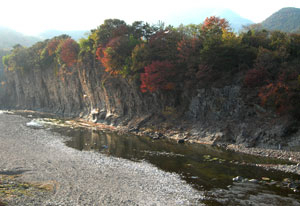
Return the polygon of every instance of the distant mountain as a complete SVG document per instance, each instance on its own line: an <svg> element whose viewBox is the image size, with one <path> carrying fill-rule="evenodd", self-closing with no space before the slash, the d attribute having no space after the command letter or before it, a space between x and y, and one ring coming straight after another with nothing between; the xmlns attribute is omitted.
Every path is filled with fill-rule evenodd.
<svg viewBox="0 0 300 206"><path fill-rule="evenodd" d="M79 39L84 37L87 35L84 35L90 31L83 30L73 31L67 31L53 30L49 30L44 32L38 35L40 36L40 37L44 39L50 39L56 36L63 35L61 34L66 34L70 36L75 40L79 40Z"/></svg>
<svg viewBox="0 0 300 206"><path fill-rule="evenodd" d="M31 36L26 36L14 30L5 27L1 27L0 25L0 49L8 49L13 47L14 45L18 44L28 47L41 40L41 39Z"/></svg>
<svg viewBox="0 0 300 206"><path fill-rule="evenodd" d="M283 8L273 14L261 23L263 28L267 29L268 30L278 30L286 32L300 32L300 9L298 8L289 7L287 8Z"/></svg>
<svg viewBox="0 0 300 206"><path fill-rule="evenodd" d="M254 23L250 20L242 17L240 15L229 9L216 9L210 8L212 9L195 9L186 11L182 13L178 13L167 20L166 24L170 24L176 26L177 26L181 24L187 25L188 24L198 24L203 23L206 17L215 16L216 16L227 19L229 22L232 28L235 32L237 32L241 30L243 26L246 26Z"/></svg>

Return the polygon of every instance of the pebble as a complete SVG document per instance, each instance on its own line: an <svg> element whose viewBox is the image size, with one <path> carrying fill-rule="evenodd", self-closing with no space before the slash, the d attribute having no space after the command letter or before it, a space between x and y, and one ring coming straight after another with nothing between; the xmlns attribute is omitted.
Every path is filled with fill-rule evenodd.
<svg viewBox="0 0 300 206"><path fill-rule="evenodd" d="M243 180L244 179L240 176L238 176L232 179L234 182L239 182Z"/></svg>
<svg viewBox="0 0 300 206"><path fill-rule="evenodd" d="M261 179L265 181L270 181L270 178L266 177L262 177Z"/></svg>
<svg viewBox="0 0 300 206"><path fill-rule="evenodd" d="M249 182L256 183L258 183L258 180L256 179L250 179Z"/></svg>

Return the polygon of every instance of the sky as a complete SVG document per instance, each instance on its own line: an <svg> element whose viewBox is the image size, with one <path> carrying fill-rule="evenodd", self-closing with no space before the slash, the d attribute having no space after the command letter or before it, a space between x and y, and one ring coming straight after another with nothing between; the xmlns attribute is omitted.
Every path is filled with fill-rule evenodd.
<svg viewBox="0 0 300 206"><path fill-rule="evenodd" d="M105 19L112 18L118 18L124 20L128 23L138 20L146 21L154 24L160 20L166 22L169 16L176 15L177 13L189 11L190 9L217 8L229 8L243 17L251 20L256 23L261 22L273 13L284 7L295 7L300 8L300 0L251 0L246 1L240 0L155 0L148 1L136 0L44 0L2 0L0 10L0 26L5 26L28 35L36 35L46 30L91 30L102 24Z"/></svg>

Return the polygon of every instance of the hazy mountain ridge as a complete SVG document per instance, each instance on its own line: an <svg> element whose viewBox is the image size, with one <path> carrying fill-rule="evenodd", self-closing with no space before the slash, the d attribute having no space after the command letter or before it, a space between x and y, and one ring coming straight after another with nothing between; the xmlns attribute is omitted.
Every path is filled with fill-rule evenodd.
<svg viewBox="0 0 300 206"><path fill-rule="evenodd" d="M167 19L167 23L172 25L177 26L181 24L187 25L188 24L198 24L202 23L205 19L207 17L213 16L217 16L228 20L232 28L236 33L244 27L242 26L246 26L254 23L250 20L242 17L237 13L229 9L221 9L207 8L205 9L197 9L185 11L181 13L174 14L174 15Z"/></svg>
<svg viewBox="0 0 300 206"><path fill-rule="evenodd" d="M296 32L300 32L300 8L288 7L287 8L283 8L273 14L261 23L261 24L264 29L271 30L278 30L291 33Z"/></svg>
<svg viewBox="0 0 300 206"><path fill-rule="evenodd" d="M66 34L70 36L75 40L79 40L80 38L84 38L89 31L85 30L77 30L69 31L53 30L48 30L38 35L42 38L45 39L50 39L56 36L59 36L63 34Z"/></svg>
<svg viewBox="0 0 300 206"><path fill-rule="evenodd" d="M23 34L9 28L4 27L0 26L0 48L4 48L7 49L11 48L15 45L18 44L28 47L41 40L40 38L32 36L27 36Z"/></svg>

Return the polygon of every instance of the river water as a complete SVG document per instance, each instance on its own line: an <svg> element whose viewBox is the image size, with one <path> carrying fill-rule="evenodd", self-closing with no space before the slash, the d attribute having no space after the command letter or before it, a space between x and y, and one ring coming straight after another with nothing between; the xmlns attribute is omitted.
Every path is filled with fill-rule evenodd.
<svg viewBox="0 0 300 206"><path fill-rule="evenodd" d="M224 149L205 145L193 144L179 144L172 140L165 139L153 140L149 137L142 137L129 134L119 134L115 132L94 130L90 128L78 127L67 125L65 120L46 117L39 114L26 114L21 115L28 117L28 121L27 126L34 127L38 129L46 129L63 135L69 137L65 144L70 147L83 151L90 150L112 156L141 162L146 161L162 170L173 173L179 174L181 178L198 190L205 191L206 197L201 201L207 205L300 205L300 192L295 189L291 184L296 184L300 178L298 175L284 173L272 170L266 170L255 166L255 164L292 164L286 161L275 159L258 157L224 150ZM236 182L232 179L240 175Z"/></svg>

